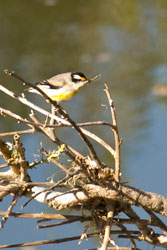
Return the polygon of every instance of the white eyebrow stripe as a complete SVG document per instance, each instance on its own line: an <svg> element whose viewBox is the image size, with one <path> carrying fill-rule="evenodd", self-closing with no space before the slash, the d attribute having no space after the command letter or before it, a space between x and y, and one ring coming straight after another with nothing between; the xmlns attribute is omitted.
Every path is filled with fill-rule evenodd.
<svg viewBox="0 0 167 250"><path fill-rule="evenodd" d="M74 73L73 78L80 80L78 79L82 79L80 78L82 77L76 74L75 75Z"/></svg>

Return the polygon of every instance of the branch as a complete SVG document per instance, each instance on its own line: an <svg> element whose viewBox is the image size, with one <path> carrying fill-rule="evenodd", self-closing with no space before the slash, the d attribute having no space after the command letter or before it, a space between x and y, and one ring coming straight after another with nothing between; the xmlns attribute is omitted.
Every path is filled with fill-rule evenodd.
<svg viewBox="0 0 167 250"><path fill-rule="evenodd" d="M27 100L25 97L22 97L16 96L14 92L10 91L6 88L4 86L0 85L0 90L8 95L14 99L15 99L27 106L36 111L44 115L49 118L52 118L58 122L58 126L61 124L65 126L72 126L69 122L43 109ZM82 128L81 129L82 133L83 133L88 136L94 140L109 151L112 156L114 156L115 153L111 146L106 143L106 142L96 135L89 131ZM19 117L16 113L16 117L11 111L7 112L4 110L6 109L0 108L0 112L2 109L2 114L3 112L6 114L10 116L9 112L11 112L11 117L15 118L18 121L28 124L23 118L19 119ZM36 126L32 123L32 126ZM37 126L40 125L42 124L37 124ZM43 123L42 126L44 126ZM45 125L46 127L46 124ZM56 125L55 126L56 128Z"/></svg>
<svg viewBox="0 0 167 250"><path fill-rule="evenodd" d="M79 236L67 237L58 239L50 240L37 241L33 242L24 243L16 244L4 245L0 245L0 249L5 248L11 248L31 246L45 245L52 244L56 244L64 242L74 241L75 240L79 240L80 238L80 234ZM87 238L96 237L98 236L98 233L94 233L90 234L87 234Z"/></svg>
<svg viewBox="0 0 167 250"><path fill-rule="evenodd" d="M98 198L105 199L113 201L117 201L123 204L133 205L147 209L163 215L163 216L167 216L167 198L158 194L148 192L118 183L116 188L111 185L107 187L103 187L98 185L92 184L87 184L82 186L84 191L72 191L65 195L61 192L48 192L48 189L45 193L45 188L37 187L32 188L33 195L40 192L38 191L43 191L42 195L36 197L39 202L47 203L47 200L52 199L50 204L57 209L57 207L61 207L61 209L67 207L74 207L78 205L78 203L82 203L86 204L89 200ZM56 196L60 196L57 199Z"/></svg>
<svg viewBox="0 0 167 250"><path fill-rule="evenodd" d="M161 195L134 188L117 182L116 187L115 187L111 185L107 187L103 187L98 185L91 184L85 185L83 186L83 190L85 190L89 196L89 198L95 198L100 197L104 199L109 199L113 201L118 201L124 204L134 205L139 207L143 207L144 209L148 209L149 211L153 211L163 215L163 216L167 216L167 198Z"/></svg>
<svg viewBox="0 0 167 250"><path fill-rule="evenodd" d="M43 219L43 221L50 220L67 220L78 219L78 221L87 221L91 219L91 217L90 216L83 218L83 216L74 215L70 215L54 214L36 213L28 214L30 213L17 213L11 212L10 215L11 216L18 218L28 218ZM0 216L6 216L7 214L7 212L5 211L0 211Z"/></svg>
<svg viewBox="0 0 167 250"><path fill-rule="evenodd" d="M121 140L119 138L118 127L117 122L115 109L113 101L111 98L107 84L105 84L105 88L104 90L106 93L110 107L111 111L113 125L114 129L112 128L114 134L115 142L115 157L114 155L115 163L115 179L118 183L120 180L120 148Z"/></svg>
<svg viewBox="0 0 167 250"><path fill-rule="evenodd" d="M20 189L22 188L19 188L14 197L9 207L8 208L7 212L5 214L2 219L0 223L0 228L3 228L5 223L6 223L7 220L10 216L14 207L17 203L17 202L22 195L23 194L23 190Z"/></svg>
<svg viewBox="0 0 167 250"><path fill-rule="evenodd" d="M107 221L105 227L104 237L102 245L99 250L107 250L108 243L111 242L113 243L113 241L111 241L110 237L112 222L113 221L115 208L111 202L107 202ZM117 246L115 244L114 242L114 244L117 250Z"/></svg>

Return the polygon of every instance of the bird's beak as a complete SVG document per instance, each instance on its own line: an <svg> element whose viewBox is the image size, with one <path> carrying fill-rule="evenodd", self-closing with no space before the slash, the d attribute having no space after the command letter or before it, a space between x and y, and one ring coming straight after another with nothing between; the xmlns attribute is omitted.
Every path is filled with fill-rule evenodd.
<svg viewBox="0 0 167 250"><path fill-rule="evenodd" d="M87 81L88 80L84 77L81 77L82 82L83 81Z"/></svg>

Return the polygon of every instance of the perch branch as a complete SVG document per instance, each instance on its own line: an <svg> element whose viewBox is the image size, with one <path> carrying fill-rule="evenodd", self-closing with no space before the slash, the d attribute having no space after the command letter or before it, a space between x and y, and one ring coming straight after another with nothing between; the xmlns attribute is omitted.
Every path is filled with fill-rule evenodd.
<svg viewBox="0 0 167 250"><path fill-rule="evenodd" d="M69 122L55 115L54 115L47 111L34 104L29 101L24 97L20 97L15 95L12 91L10 91L6 88L4 86L0 85L0 90L8 95L34 110L35 110L40 113L46 116L47 117L55 119L58 123L59 125L61 124L66 126L72 126ZM94 140L102 146L103 146L110 152L113 157L115 153L115 152L111 146L106 143L106 142L96 135L90 132L89 131L82 128L81 127L82 132L86 135ZM15 118L12 114L12 117L16 119L18 121L26 123L28 122L22 121L25 119L18 120L19 118L17 114ZM6 109L2 109L3 113L4 111ZM9 112L8 115L10 116ZM34 125L33 123L32 126ZM40 123L39 125L41 125ZM0 109L1 110L1 107ZM7 112L6 113L7 115ZM43 124L42 125L43 127Z"/></svg>
<svg viewBox="0 0 167 250"><path fill-rule="evenodd" d="M36 86L26 81L21 77L13 72L14 71L10 72L7 70L3 71L8 75L13 77L19 80L26 85L32 87L37 90L40 94L45 97L45 99L49 101L49 103L53 105L58 111L72 126L78 133L83 141L87 146L90 153L90 155L95 162L97 163L97 167L102 165L100 159L99 159L93 146L82 131L77 125L70 117L67 112L65 112L57 102L51 100L36 84Z"/></svg>

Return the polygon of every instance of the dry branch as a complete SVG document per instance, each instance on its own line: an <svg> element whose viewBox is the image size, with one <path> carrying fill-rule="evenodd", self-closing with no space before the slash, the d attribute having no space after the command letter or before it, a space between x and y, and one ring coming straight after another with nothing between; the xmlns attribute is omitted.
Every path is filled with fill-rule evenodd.
<svg viewBox="0 0 167 250"><path fill-rule="evenodd" d="M167 226L163 222L155 213L165 216L167 215L167 198L163 196L125 185L120 182L120 143L118 127L115 108L109 92L108 86L105 84L105 91L109 103L112 119L112 124L102 121L81 123L77 123L71 119L67 112L62 109L60 105L50 100L41 90L37 89L58 112L60 116L56 115L45 110L29 101L23 96L16 96L15 93L0 85L0 90L14 99L43 115L46 121L42 122L33 111L29 116L31 120L22 117L5 108L0 108L1 116L6 115L16 121L26 125L29 129L18 131L10 131L6 133L0 133L0 136L13 135L13 144L10 149L8 143L0 138L0 151L5 163L0 166L0 168L9 167L9 169L0 173L0 201L9 194L15 196L7 211L0 212L3 217L1 223L2 227L10 216L26 218L41 218L41 222L53 219L64 221L45 225L39 225L38 228L41 228L67 225L76 221L82 222L87 221L88 225L84 230L81 236L58 239L48 241L32 242L20 244L0 246L0 248L38 245L45 244L55 244L68 241L77 240L82 240L86 237L102 237L101 250L114 249L118 249L118 247L111 237L114 233L119 237L130 239L133 247L127 249L137 249L136 244L136 240L141 241L145 241L152 245L164 247L167 247ZM57 150L51 151L40 148L41 160L30 163L26 159L24 146L23 148L19 134L34 133L37 131L42 133L57 146ZM45 203L49 206L57 210L68 209L80 209L83 213L79 216L69 216L57 214L27 214L13 213L12 210L15 205L22 195L29 198L25 205L26 205L33 199L39 202ZM54 177L51 182L37 183L32 183L29 175L28 170L43 163L48 163L53 162L57 167L63 171L65 176L56 182L54 182ZM62 141L55 132L56 127L70 127L77 132L88 149L88 155L84 155ZM112 129L114 135L115 147L114 149L102 139L93 133L81 127L84 126L95 126L107 126ZM94 141L99 143L103 149L107 149L115 162L113 169L102 163L95 149ZM144 220L135 212L132 206L140 207L147 212L149 218ZM19 76L12 72L8 73L27 85L36 88L35 86L27 82ZM69 162L65 163L60 160L62 154L67 154ZM90 234L86 232L92 225L96 228L97 232ZM137 230L130 230L127 225L136 225ZM129 218L118 218L121 211ZM118 227L121 230L114 230L113 225ZM93 139L93 143L89 141L88 137ZM88 214L84 217L84 209ZM114 248L107 246L110 244L114 245ZM162 234L157 230L161 228ZM62 190L65 186L66 191ZM59 187L59 191L55 190Z"/></svg>
<svg viewBox="0 0 167 250"><path fill-rule="evenodd" d="M0 90L14 99L18 100L18 101L32 109L40 113L49 118L51 118L57 121L57 126L72 126L69 122L64 119L49 112L36 105L29 101L24 97L18 96L16 96L14 92L11 91L4 87L5 86L0 85ZM83 133L89 137L94 140L98 143L103 147L109 151L112 156L115 154L113 148L103 140L99 137L91 132L82 128L81 129L82 133ZM43 127L47 127L47 125L42 123L38 124L31 123L27 122L27 119L22 118L16 114L13 113L13 112L3 109L5 108L0 108L0 112L3 116L3 113L15 119L19 122L20 122L31 125L36 128L40 127L39 126ZM102 125L106 125L107 124L102 122ZM12 132L12 135L16 133L17 132ZM3 136L3 134L0 134L0 136ZM50 127L49 124L48 127ZM53 126L56 127L56 125ZM7 135L7 133L4 134Z"/></svg>
<svg viewBox="0 0 167 250"><path fill-rule="evenodd" d="M110 107L111 111L113 125L112 123L112 129L114 134L115 142L115 152L114 156L115 162L115 178L118 183L120 180L120 148L121 140L119 139L119 135L117 122L116 113L112 98L111 98L107 84L105 84L105 89L104 89L106 93Z"/></svg>

